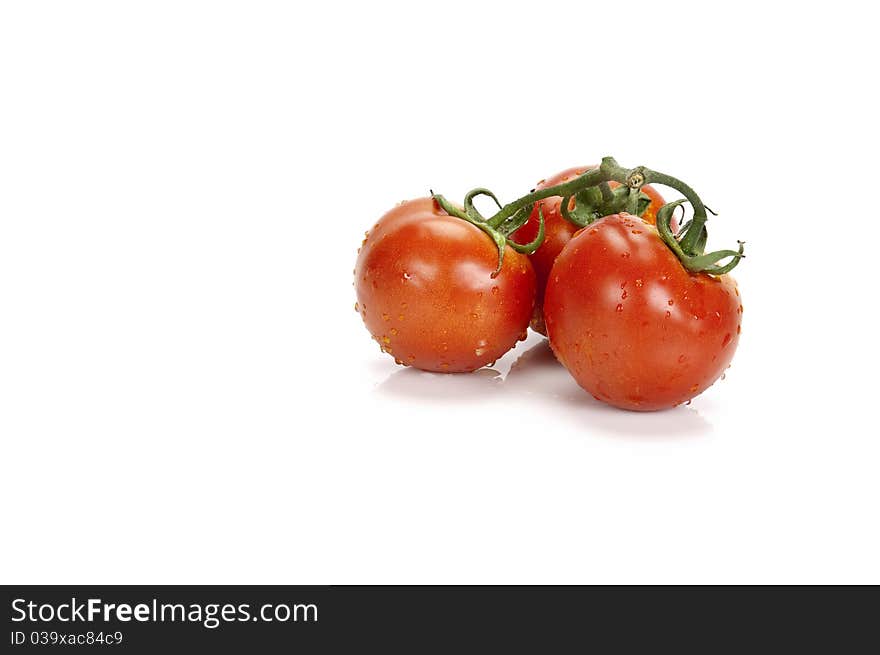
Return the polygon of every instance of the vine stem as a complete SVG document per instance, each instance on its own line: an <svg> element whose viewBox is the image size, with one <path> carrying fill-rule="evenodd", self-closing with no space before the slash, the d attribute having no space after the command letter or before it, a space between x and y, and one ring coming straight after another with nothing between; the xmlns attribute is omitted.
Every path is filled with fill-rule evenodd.
<svg viewBox="0 0 880 655"><path fill-rule="evenodd" d="M680 241L680 245L685 252L692 253L696 250L695 246L699 241L707 220L706 208L695 191L681 180L665 174L645 169L646 181L664 185L673 188L682 193L692 206L694 214L690 226Z"/></svg>
<svg viewBox="0 0 880 655"><path fill-rule="evenodd" d="M506 205L486 222L495 229L519 210L539 200L555 196L565 197L576 193L588 187L595 186L603 182L609 181L601 170L597 167L567 182L555 186L537 190Z"/></svg>
<svg viewBox="0 0 880 655"><path fill-rule="evenodd" d="M532 203L552 196L569 197L589 187L599 186L604 196L610 192L606 185L611 180L630 188L630 201L626 203L631 213L635 213L633 205L642 186L653 183L663 185L677 190L691 203L694 213L690 226L681 241L682 249L688 253L694 252L707 219L706 208L694 190L684 182L672 176L641 166L631 169L622 168L613 157L604 157L600 166L562 184L534 191L506 205L487 221L490 227L496 228L518 211Z"/></svg>
<svg viewBox="0 0 880 655"><path fill-rule="evenodd" d="M670 220L673 209L686 200L693 208L693 216L686 226L677 236L672 234L667 223L667 234L661 229L662 237L688 270L719 275L728 272L744 257L742 243L737 251L725 250L704 254L707 237L707 209L695 191L687 184L675 177L641 166L631 169L621 167L613 157L604 157L600 166L559 185L534 191L504 206L481 226L488 231L495 230L516 214L540 200L550 197L559 196L566 200L590 188L598 188L607 212L609 196L620 194L620 209L626 208L629 213L636 214L642 187L647 184L657 184L673 188L684 196L684 200L669 204L663 220ZM619 183L623 188L612 191L607 184L613 181ZM572 223L581 224L568 214L566 206L562 212ZM720 265L717 261L728 257L732 258L728 264Z"/></svg>

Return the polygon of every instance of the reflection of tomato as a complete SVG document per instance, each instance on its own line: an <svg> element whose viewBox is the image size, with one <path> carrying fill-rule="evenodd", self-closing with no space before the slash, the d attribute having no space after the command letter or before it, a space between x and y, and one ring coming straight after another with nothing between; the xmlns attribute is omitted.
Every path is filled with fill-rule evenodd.
<svg viewBox="0 0 880 655"><path fill-rule="evenodd" d="M539 226L538 207L542 209L545 221L545 239L542 245L529 257L535 270L537 282L537 294L534 314L531 323L532 328L542 334L546 335L543 314L543 299L547 280L555 258L579 228L564 218L560 210L561 197L554 196L537 202L527 223L510 236L517 243L526 244L534 240L538 233ZM558 185L584 173L596 166L587 166L568 169L538 183L536 190ZM644 215L652 223L656 223L656 213L665 201L655 189L647 185L641 188L652 200ZM612 188L619 185L615 182L610 182Z"/></svg>
<svg viewBox="0 0 880 655"><path fill-rule="evenodd" d="M738 343L742 308L736 283L731 277L689 273L661 239L655 227L635 216L621 214L605 217L583 229L569 241L554 263L546 291L544 309L550 344L558 358L582 387L600 400L619 407L636 410L653 410L671 407L691 399L709 387L727 369Z"/></svg>
<svg viewBox="0 0 880 655"><path fill-rule="evenodd" d="M453 372L473 371L497 359L524 337L533 308L536 278L526 256L506 247L502 269L496 277L491 277L498 264L498 250L489 236L477 227L461 219L447 215L430 197L402 203L384 215L368 235L359 253L355 270L356 306L373 338L399 363L430 371Z"/></svg>

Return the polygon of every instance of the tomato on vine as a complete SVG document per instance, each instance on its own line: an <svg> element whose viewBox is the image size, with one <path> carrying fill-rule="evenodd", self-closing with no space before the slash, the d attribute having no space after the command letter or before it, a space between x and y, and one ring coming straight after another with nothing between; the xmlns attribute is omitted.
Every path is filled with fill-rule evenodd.
<svg viewBox="0 0 880 655"><path fill-rule="evenodd" d="M467 194L461 207L438 195L402 204L383 216L364 241L355 270L359 312L379 345L401 363L433 371L456 372L475 370L502 355L526 334L538 289L531 259L546 278L542 311L550 344L556 356L582 387L599 400L630 410L657 410L684 403L709 387L729 366L740 337L742 308L737 285L728 274L744 256L743 248L705 253L707 210L693 189L676 178L641 166L627 170L607 156L598 168L569 170L503 207L489 190L477 188ZM685 198L657 207L663 200L648 184L671 186ZM500 209L485 219L473 205L479 195L491 197ZM673 212L687 201L693 207L693 218L678 229ZM528 222L534 211L538 219L533 239L527 244L516 242L530 237Z"/></svg>
<svg viewBox="0 0 880 655"><path fill-rule="evenodd" d="M663 241L655 227L640 218L626 214L615 214L598 220L572 238L554 263L545 298L545 313L550 344L561 363L569 370L579 385L600 400L622 408L637 410L656 410L678 405L703 392L725 372L736 350L741 329L742 306L737 285L730 276L688 272Z"/></svg>
<svg viewBox="0 0 880 655"><path fill-rule="evenodd" d="M366 326L383 351L394 357L397 363L435 372L470 372L493 362L524 338L533 309L536 277L525 253L530 248L508 244L505 226L489 226L473 207L471 195L466 200L465 209L455 206L436 196L404 202L385 214L368 233L360 250L355 269L356 306Z"/></svg>

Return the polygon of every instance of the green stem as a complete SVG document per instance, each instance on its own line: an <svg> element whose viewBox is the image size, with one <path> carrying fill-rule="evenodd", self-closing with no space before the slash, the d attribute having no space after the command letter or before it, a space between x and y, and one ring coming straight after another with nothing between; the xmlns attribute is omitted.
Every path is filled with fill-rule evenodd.
<svg viewBox="0 0 880 655"><path fill-rule="evenodd" d="M634 215L638 213L638 207L640 196L640 192L639 188L630 188L629 191L626 208L628 213Z"/></svg>
<svg viewBox="0 0 880 655"><path fill-rule="evenodd" d="M496 228L522 208L539 200L555 196L567 197L589 187L595 186L608 180L600 169L592 169L582 175L562 184L537 190L506 205L487 221L490 226Z"/></svg>
<svg viewBox="0 0 880 655"><path fill-rule="evenodd" d="M706 207L693 189L682 181L674 177L642 166L629 170L622 167L611 157L607 157L602 160L601 168L610 179L635 189L640 189L643 185L652 183L667 186L678 191L689 201L693 208L694 214L689 227L679 243L683 251L688 254L696 254L707 219Z"/></svg>
<svg viewBox="0 0 880 655"><path fill-rule="evenodd" d="M690 226L680 242L682 249L689 254L694 254L707 220L707 214L706 209L696 192L688 185L674 177L658 172L645 169L646 182L661 184L676 189L692 204L694 214Z"/></svg>
<svg viewBox="0 0 880 655"><path fill-rule="evenodd" d="M698 253L696 254L686 252L671 230L671 219L676 208L687 200L681 199L667 204L660 208L657 215L656 225L661 238L679 259L687 270L696 273L702 272L714 275L722 275L727 273L735 267L744 256L743 242L739 242L739 250L721 250L706 254L702 254L705 244L703 240L698 241ZM719 261L729 258L728 263L721 265Z"/></svg>
<svg viewBox="0 0 880 655"><path fill-rule="evenodd" d="M742 241L737 250L721 250L704 254L707 237L707 209L693 189L677 178L641 166L631 169L622 168L613 157L604 157L600 166L561 184L534 191L500 208L494 216L485 221L474 205L474 199L481 195L491 197L498 205L498 200L488 189L477 188L467 194L463 208L457 207L438 194L431 194L448 214L470 222L488 235L498 248L498 265L492 277L497 276L501 270L506 246L529 255L542 245L545 235L544 214L538 205L539 234L530 244L518 244L509 237L529 220L536 202L551 197L562 197L561 211L564 217L574 224L583 227L599 217L626 210L630 214L638 215L644 185L653 183L670 187L682 194L685 198L664 205L657 214L657 227L660 237L689 272L722 275L733 269L745 255ZM693 206L693 218L675 235L671 228L672 214L685 201ZM571 199L575 199L576 211L571 211L567 204ZM610 189L610 181L617 182L621 187Z"/></svg>
<svg viewBox="0 0 880 655"><path fill-rule="evenodd" d="M519 211L544 198L559 196L566 200L592 187L598 187L602 204L596 208L596 212L612 210L615 214L624 210L637 215L642 187L647 184L659 184L675 189L684 196L684 200L665 205L664 224L661 228L658 214L658 227L664 241L690 271L721 275L728 272L744 257L742 241L738 250L722 250L705 254L707 209L695 191L688 185L675 177L641 166L631 169L621 167L613 157L604 157L599 168L591 170L567 182L535 191L504 206L486 222L487 227L497 228ZM679 232L680 239L672 234L670 226L672 210L686 200L692 205L694 214L686 227ZM563 215L574 224L581 225L583 218L579 219L565 207L561 208ZM607 183L611 181L618 182L622 187L611 190ZM729 263L721 265L719 260L730 258Z"/></svg>

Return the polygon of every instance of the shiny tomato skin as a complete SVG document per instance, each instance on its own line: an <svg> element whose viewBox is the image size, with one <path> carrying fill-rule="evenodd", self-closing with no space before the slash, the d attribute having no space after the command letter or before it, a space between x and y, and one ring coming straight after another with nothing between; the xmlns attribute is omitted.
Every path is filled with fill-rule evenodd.
<svg viewBox="0 0 880 655"><path fill-rule="evenodd" d="M366 326L383 351L393 356L398 363L429 371L453 373L472 371L495 361L525 336L534 305L535 275L527 257L507 246L501 271L496 278L491 277L497 266L498 250L490 237L472 224L447 214L429 197L402 203L384 215L368 234L359 252L355 270L356 306Z"/></svg>
<svg viewBox="0 0 880 655"><path fill-rule="evenodd" d="M560 207L562 198L557 195L537 202L526 224L519 228L511 237L516 243L527 244L534 240L538 233L539 227L538 211L540 206L545 220L545 241L529 258L535 270L537 282L537 291L535 308L531 322L532 329L546 336L543 313L543 298L550 271L556 257L579 228L563 217ZM537 190L561 184L594 168L594 165L567 169L549 178L542 180L535 186ZM652 223L656 223L656 213L665 202L660 194L650 184L641 188L652 200L644 215ZM611 181L610 186L615 187L619 184Z"/></svg>
<svg viewBox="0 0 880 655"><path fill-rule="evenodd" d="M655 227L640 218L623 213L602 218L574 235L555 261L546 291L544 308L550 344L559 361L568 369L580 386L600 400L620 408L646 411L674 407L703 392L722 375L731 362L739 340L742 306L737 285L729 275L689 274L661 239Z"/></svg>

